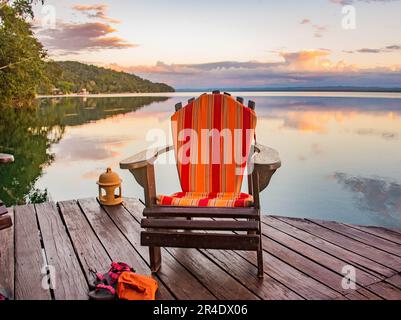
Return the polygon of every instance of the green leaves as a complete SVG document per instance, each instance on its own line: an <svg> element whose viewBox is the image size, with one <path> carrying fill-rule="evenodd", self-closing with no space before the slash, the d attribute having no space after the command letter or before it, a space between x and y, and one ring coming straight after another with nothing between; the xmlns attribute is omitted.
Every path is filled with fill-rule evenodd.
<svg viewBox="0 0 401 320"><path fill-rule="evenodd" d="M34 16L33 12L32 7L33 4L40 3L44 4L44 0L12 0L14 1L7 0L3 0L3 2L13 8L16 14L20 17L24 19L28 17L33 18Z"/></svg>
<svg viewBox="0 0 401 320"><path fill-rule="evenodd" d="M130 74L69 61L65 62L45 62L47 54L41 43L35 38L27 19L33 18L32 4L39 2L43 3L43 0L0 0L0 18L2 22L0 26L0 105L11 105L20 107L31 104L37 93L47 94L52 93L52 89L57 88L66 93L76 93L84 89L92 93L155 92L173 92L173 88L165 84L155 83Z"/></svg>
<svg viewBox="0 0 401 320"><path fill-rule="evenodd" d="M139 92L174 92L173 88L165 84L155 83L141 78L135 75L94 66L72 61L67 61L63 62L48 62L48 75L53 87L56 87L64 93L77 93L84 89L91 93L116 93ZM43 94L51 93L50 88L41 87L39 92Z"/></svg>
<svg viewBox="0 0 401 320"><path fill-rule="evenodd" d="M33 35L30 25L26 22L24 17L32 16L31 5L33 1L29 0L21 0L17 1L13 1L11 5L3 3L0 9L0 18L3 22L0 26L0 104L19 106L32 103L38 84L47 81L46 72L46 65L43 58L47 55L42 45Z"/></svg>

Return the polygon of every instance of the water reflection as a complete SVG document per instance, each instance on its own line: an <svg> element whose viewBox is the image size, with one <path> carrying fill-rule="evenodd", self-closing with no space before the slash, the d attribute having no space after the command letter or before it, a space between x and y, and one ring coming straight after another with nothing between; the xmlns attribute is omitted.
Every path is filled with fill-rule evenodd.
<svg viewBox="0 0 401 320"><path fill-rule="evenodd" d="M354 197L357 201L358 206L363 210L383 215L387 218L393 218L401 221L401 184L396 182L378 178L370 178L354 176L338 172L333 175L337 182L343 186L347 190L353 193Z"/></svg>
<svg viewBox="0 0 401 320"><path fill-rule="evenodd" d="M400 106L401 108L400 100L392 99L364 99L324 98L274 98L267 98L262 100L263 102L262 109L258 107L258 116L262 115L271 119L281 119L283 129L293 129L304 132L308 132L327 133L333 123L340 125L349 120L360 120L369 117L379 116L391 121L400 121L401 114ZM386 130L380 131L370 127L374 123L368 122L368 126L363 128L358 128L354 133L361 134L373 134L380 135L384 138L398 137L397 133ZM268 105L268 109L263 107Z"/></svg>
<svg viewBox="0 0 401 320"><path fill-rule="evenodd" d="M25 198L32 190L36 180L41 174L43 166L49 165L53 160L53 155L48 152L50 145L58 142L62 137L65 129L64 125L60 125L56 115L49 112L45 118L38 109L24 110L19 110L8 108L2 108L0 111L0 150L4 152L13 154L15 158L15 162L11 164L0 166L0 198L8 205L16 203L23 203Z"/></svg>
<svg viewBox="0 0 401 320"><path fill-rule="evenodd" d="M344 221L350 223L401 226L400 198L401 172L401 99L293 97L264 97L259 95L250 99L255 100L258 118L257 135L258 141L279 150L283 165L273 178L272 184L261 196L263 213ZM48 189L53 200L65 200L96 195L96 181L100 173L109 165L123 177L123 191L126 196L143 197L142 190L134 181L130 173L117 168L119 161L141 150L151 143L146 136L148 130L158 128L169 134L169 119L177 102L186 101L186 97L156 98L152 97L50 99L43 100L34 111L8 111L0 113L0 151L16 154L16 164L0 167L0 197L9 204L23 202L33 188ZM179 184L175 165L156 165L157 191L165 194L179 191ZM369 178L374 176L381 177L392 177L392 181Z"/></svg>
<svg viewBox="0 0 401 320"><path fill-rule="evenodd" d="M55 156L50 148L62 140L67 127L77 126L118 115L132 112L152 103L166 100L168 98L145 97L131 99L116 98L94 99L85 100L78 98L41 100L36 107L26 110L2 107L0 111L0 152L10 153L14 155L15 162L5 166L0 166L0 198L8 205L25 203L27 196L33 194L35 182L42 176L43 169L51 165ZM123 142L119 139L110 139L109 144L104 144L104 140L96 144L91 141L87 141L77 138L66 141L65 145L58 157L66 162L97 158L104 159L111 157L117 157L119 153L113 152L112 146Z"/></svg>
<svg viewBox="0 0 401 320"><path fill-rule="evenodd" d="M356 134L362 135L366 135L377 136L386 140L399 139L399 135L397 132L385 131L378 130L370 128L367 128L363 129L363 128L355 131Z"/></svg>
<svg viewBox="0 0 401 320"><path fill-rule="evenodd" d="M58 148L59 150L57 154L58 158L63 162L70 162L75 161L77 162L87 160L105 160L111 158L116 158L120 156L120 153L116 150L124 148L124 140L121 140L121 137L111 137L108 139L99 139L95 137L91 138L84 138L76 136L77 137L69 137L64 140L63 139L62 148Z"/></svg>

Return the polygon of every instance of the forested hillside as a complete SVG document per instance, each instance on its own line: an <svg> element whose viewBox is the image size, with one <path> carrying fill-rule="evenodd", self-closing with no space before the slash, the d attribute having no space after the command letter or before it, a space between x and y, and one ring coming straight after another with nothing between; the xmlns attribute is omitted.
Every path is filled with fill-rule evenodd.
<svg viewBox="0 0 401 320"><path fill-rule="evenodd" d="M84 89L91 93L105 93L150 92L174 92L174 88L162 83L154 83L148 80L143 79L135 75L95 66L72 61L66 61L62 62L48 62L47 68L48 70L47 74L50 81L50 85L48 84L39 88L38 93L43 94L47 94L52 93L52 89L57 88L63 93L77 93Z"/></svg>

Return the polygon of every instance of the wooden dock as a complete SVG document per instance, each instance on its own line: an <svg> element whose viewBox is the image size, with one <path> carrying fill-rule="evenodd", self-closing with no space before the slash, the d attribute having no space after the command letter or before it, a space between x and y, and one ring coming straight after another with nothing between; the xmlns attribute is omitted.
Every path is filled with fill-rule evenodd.
<svg viewBox="0 0 401 320"><path fill-rule="evenodd" d="M401 232L377 227L364 227L324 221L288 218L275 216L266 216L262 221L265 275L263 280L257 278L255 252L243 252L168 248L162 250L162 268L156 277L159 284L157 299L239 299L243 300L274 299L401 299ZM139 239L142 205L137 199L126 199L123 206L102 208L94 198L73 201L17 206L9 210L14 222L13 227L0 232L0 287L5 288L12 299L87 299L89 268L104 271L108 269L111 261L124 261L133 266L138 273L149 274L147 247L140 246ZM356 289L343 287L346 270L355 270L355 283L351 281L349 287L355 284ZM46 288L47 269L55 277L54 288Z"/></svg>

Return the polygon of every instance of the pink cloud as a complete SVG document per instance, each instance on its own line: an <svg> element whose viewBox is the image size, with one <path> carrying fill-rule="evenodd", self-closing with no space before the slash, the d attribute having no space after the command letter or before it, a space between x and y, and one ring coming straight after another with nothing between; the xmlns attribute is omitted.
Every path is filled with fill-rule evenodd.
<svg viewBox="0 0 401 320"><path fill-rule="evenodd" d="M311 20L309 19L304 19L299 23L302 24L310 24L311 22Z"/></svg>
<svg viewBox="0 0 401 320"><path fill-rule="evenodd" d="M324 25L317 24L313 24L311 20L309 19L304 19L299 23L302 25L306 25L310 26L313 30L314 35L316 38L320 38L324 35L322 34L328 31L328 27Z"/></svg>
<svg viewBox="0 0 401 320"><path fill-rule="evenodd" d="M108 35L117 31L117 30L107 24L99 22L75 23L70 23L58 22L58 28L41 30L37 33L44 46L57 54L65 54L78 53L81 51L95 51L103 49L118 49L131 48L137 46L127 42L123 39L115 36L110 36Z"/></svg>
<svg viewBox="0 0 401 320"><path fill-rule="evenodd" d="M109 5L105 4L83 5L77 4L73 6L74 11L75 10L81 12L90 18L97 18L112 23L120 23L120 21L119 20L108 17L107 12L108 6Z"/></svg>

